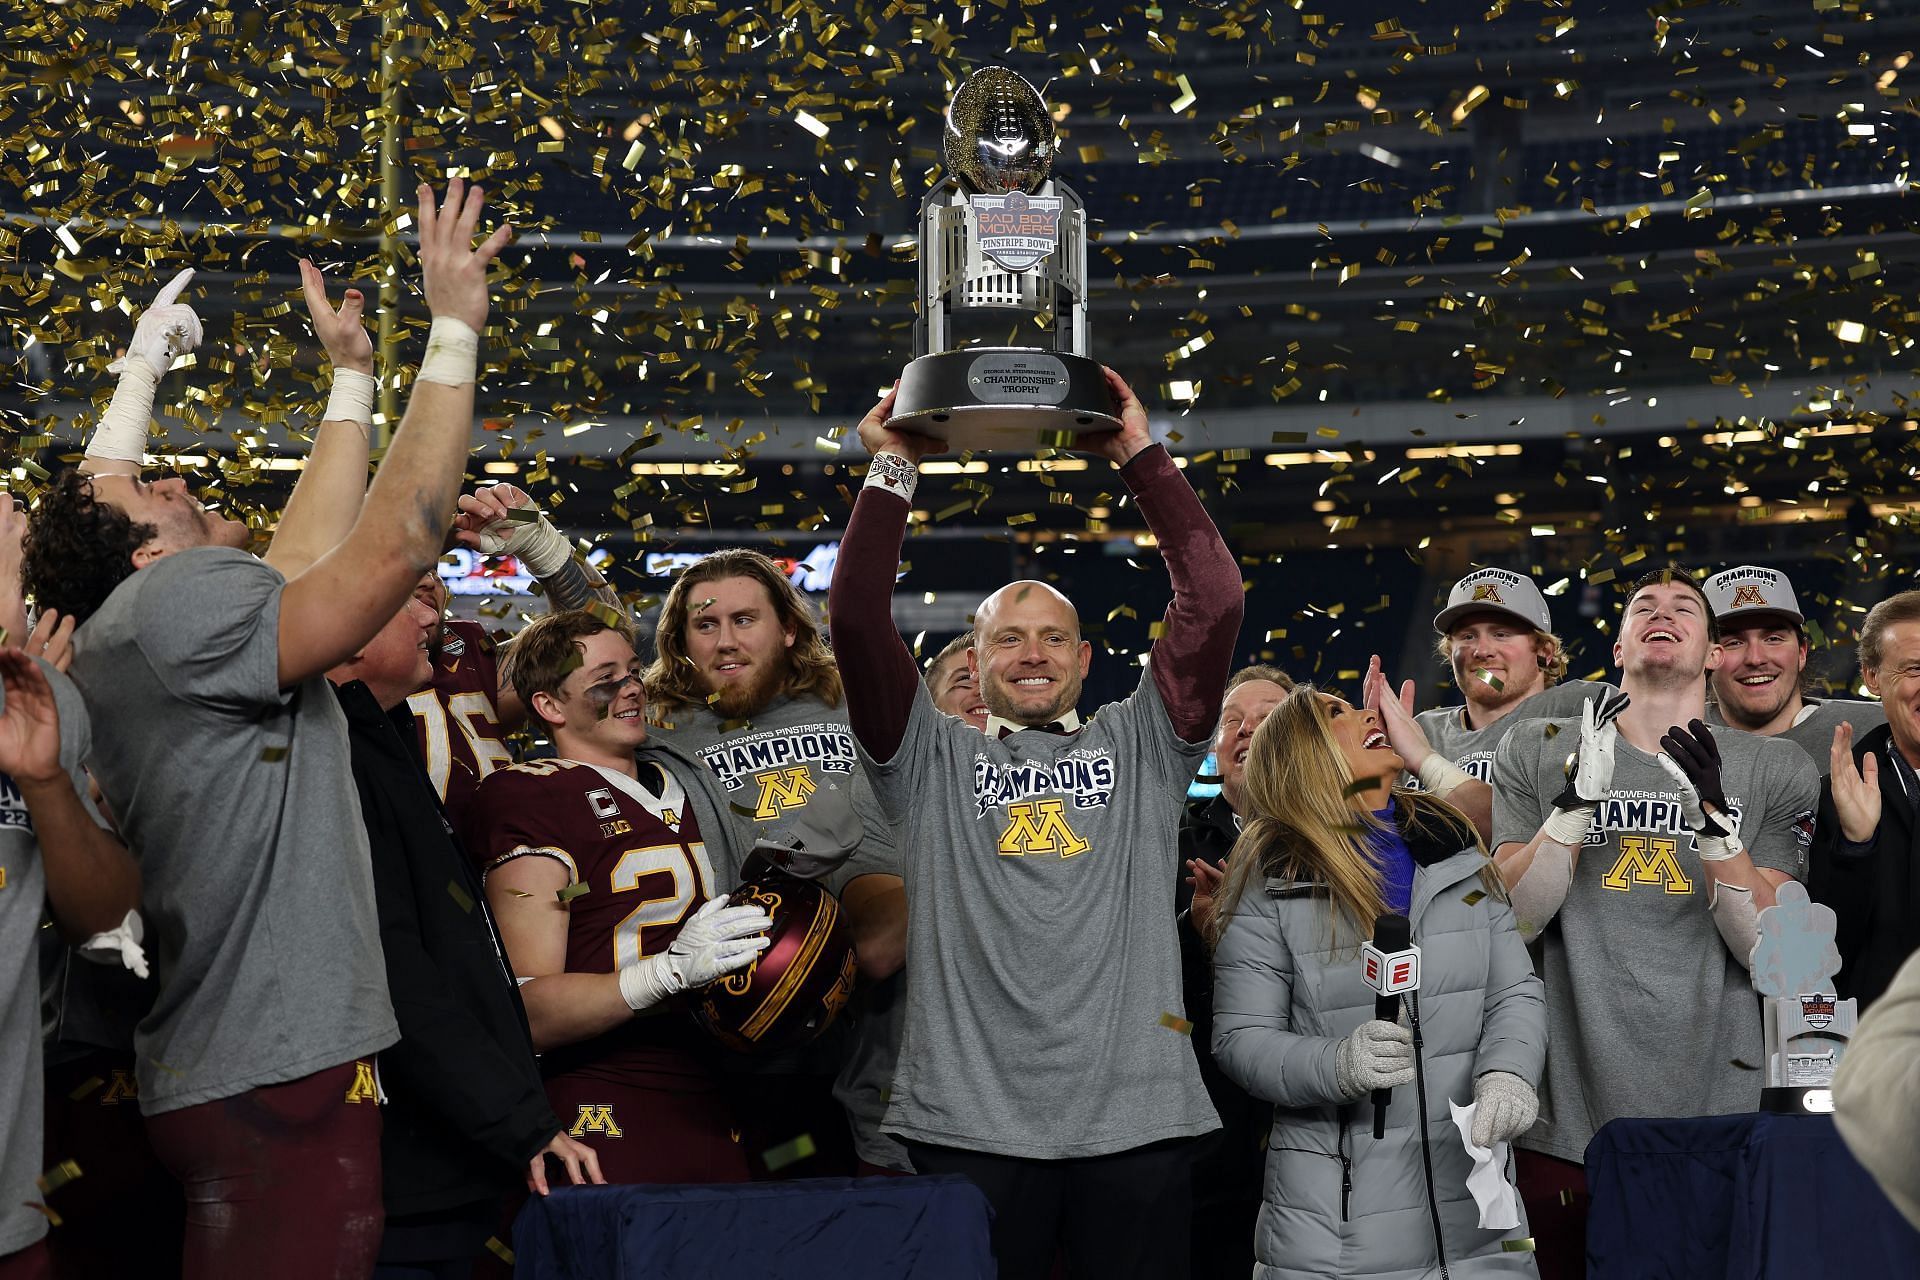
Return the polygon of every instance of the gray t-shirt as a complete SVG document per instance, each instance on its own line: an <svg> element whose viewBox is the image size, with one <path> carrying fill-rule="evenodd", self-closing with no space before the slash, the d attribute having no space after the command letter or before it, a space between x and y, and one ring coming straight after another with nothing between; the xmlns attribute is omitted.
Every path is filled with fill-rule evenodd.
<svg viewBox="0 0 1920 1280"><path fill-rule="evenodd" d="M0 1093L0 1259L45 1237L50 1221L26 1202L46 1200L34 1182L43 1171L43 1060L38 985L32 978L38 964L35 950L45 909L45 880L33 823L22 793L11 777L0 773L0 970L9 980L0 984L0 1077L7 1085ZM61 733L60 760L83 797L87 783L79 765L88 747L88 718L79 693L66 677L41 663L54 692Z"/></svg>
<svg viewBox="0 0 1920 1280"><path fill-rule="evenodd" d="M1817 700L1803 699L1805 705L1795 723L1775 736L1796 743L1810 756L1820 777L1825 778L1829 772L1834 729L1842 722L1852 723L1854 730L1853 741L1856 745L1866 733L1887 723L1884 708L1880 702L1845 699ZM1709 704L1706 719L1710 725L1719 726L1726 724L1717 704Z"/></svg>
<svg viewBox="0 0 1920 1280"><path fill-rule="evenodd" d="M810 694L795 698L782 695L746 721L728 721L709 708L679 708L665 715L671 724L650 731L705 763L721 786L743 851L750 851L758 838L783 843L798 836L811 851L847 851L848 857L821 881L837 895L850 880L871 872L899 873L895 836L869 781L843 706L833 708ZM738 867L718 869L723 876L738 873Z"/></svg>
<svg viewBox="0 0 1920 1280"><path fill-rule="evenodd" d="M1475 730L1466 723L1465 705L1430 709L1414 716L1433 749L1477 780L1492 783L1494 755L1500 742L1515 725L1530 720L1581 715L1581 704L1615 691L1611 684L1593 681L1565 681L1548 687L1522 701L1511 712L1491 724Z"/></svg>
<svg viewBox="0 0 1920 1280"><path fill-rule="evenodd" d="M167 556L123 582L77 634L73 671L97 730L91 765L142 872L147 948L157 963L160 991L135 1040L142 1111L157 1114L300 1078L382 1049L399 1038L387 990L367 842L351 773L345 719L323 675L283 692L277 676L282 575L258 559L229 548L199 548Z"/></svg>
<svg viewBox="0 0 1920 1280"><path fill-rule="evenodd" d="M763 837L780 844L797 834L810 849L848 850L848 856L820 880L836 895L862 874L902 874L896 837L869 780L843 707L831 707L814 696L781 696L743 723L728 721L709 708L677 709L666 715L672 726L651 731L704 763L718 782L743 852ZM897 1014L890 1012L896 998L880 991L905 982L898 977L862 993L847 1026L805 1056L809 1062L844 1057L834 1089L847 1113L857 1154L871 1164L907 1170L905 1148L879 1131L898 1043ZM737 878L739 867L717 869L724 877Z"/></svg>
<svg viewBox="0 0 1920 1280"><path fill-rule="evenodd" d="M1611 793L1594 812L1564 905L1540 937L1550 1038L1539 1121L1519 1145L1578 1163L1597 1128L1620 1116L1681 1117L1752 1112L1765 1078L1760 1006L1744 964L1727 949L1708 911L1709 885L1672 781L1652 757L1621 738L1617 742ZM1724 729L1716 733L1725 793L1755 864L1804 878L1820 783L1804 753L1789 743ZM1494 765L1493 846L1531 841L1565 784L1564 763L1578 741L1578 720L1560 719L1521 724L1502 743Z"/></svg>
<svg viewBox="0 0 1920 1280"><path fill-rule="evenodd" d="M912 1141L1027 1158L1058 1159L1107 1154L1219 1128L1186 1033L1174 905L1177 829L1187 785L1207 744L1180 741L1150 674L1130 698L1104 708L1076 735L1027 730L997 740L935 710L924 688L919 689L895 758L870 764L881 800L901 827L909 905L907 1022L885 1129Z"/></svg>

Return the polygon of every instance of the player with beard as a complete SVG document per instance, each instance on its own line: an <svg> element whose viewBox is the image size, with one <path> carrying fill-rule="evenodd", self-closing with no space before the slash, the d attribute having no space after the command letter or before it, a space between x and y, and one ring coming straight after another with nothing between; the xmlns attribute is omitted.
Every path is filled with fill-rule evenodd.
<svg viewBox="0 0 1920 1280"><path fill-rule="evenodd" d="M1642 577L1629 594L1613 656L1622 673L1620 692L1583 706L1581 717L1523 722L1509 733L1496 754L1494 788L1495 853L1524 938L1540 940L1549 1019L1548 1061L1539 1122L1517 1145L1518 1180L1537 1239L1542 1276L1584 1275L1584 1150L1598 1128L1618 1116L1704 1116L1751 1110L1761 1081L1753 1066L1764 1061L1760 1014L1747 967L1761 909L1773 905L1777 885L1803 876L1819 783L1811 762L1793 744L1703 724L1707 676L1722 661L1708 599L1684 570L1662 570Z"/></svg>
<svg viewBox="0 0 1920 1280"><path fill-rule="evenodd" d="M861 976L870 983L890 978L903 963L906 904L895 838L862 767L844 709L841 673L823 638L810 605L777 564L756 551L730 548L707 556L682 572L663 602L656 632L656 657L647 674L651 716L663 737L704 762L722 787L744 848L762 842L800 851L833 869L820 878L839 897L853 933ZM850 1051L848 1029L836 1028L806 1050L759 1061L741 1100L755 1152L778 1148L801 1134L812 1134L819 1154L784 1167L782 1176L819 1176L849 1171L855 1158L889 1168L905 1161L899 1149L878 1133L879 1107L849 1115L855 1137L850 1151L838 1139L844 1128L830 1087Z"/></svg>
<svg viewBox="0 0 1920 1280"><path fill-rule="evenodd" d="M547 614L524 629L509 654L508 677L537 724L551 737L558 757L498 769L483 780L466 817L466 845L484 868L486 893L522 994L551 1104L572 1137L591 1142L609 1183L743 1181L750 1172L708 1037L685 1015L676 997L749 965L767 945L768 915L758 907L728 907L729 880L717 875L709 841L724 865L739 859L695 762L649 739L641 665L628 636L591 613Z"/></svg>
<svg viewBox="0 0 1920 1280"><path fill-rule="evenodd" d="M323 675L382 630L437 558L467 456L480 337L488 311L486 268L512 235L504 225L475 249L483 195L453 178L442 207L422 185L417 219L423 291L433 324L405 417L370 489L366 484L365 384L350 411L333 398L264 563L237 549L248 540L243 524L210 516L177 476L148 483L138 472L155 386L175 356L196 342L200 324L171 287L135 328L120 386L80 469L62 474L42 497L29 528L26 581L41 604L80 618L73 672L96 729L91 765L141 869L148 934L157 941L158 1000L137 1034L140 1103L157 1153L185 1186L190 1206L184 1265L190 1274L328 1276L370 1269L381 1232L377 1095L369 1058L397 1038L381 960L366 833L358 824L344 719ZM358 331L358 307L325 307L316 324Z"/></svg>
<svg viewBox="0 0 1920 1280"><path fill-rule="evenodd" d="M978 606L971 660L991 712L985 735L937 712L890 614L919 460L941 443L890 428L891 393L859 425L872 461L840 549L829 600L841 659L863 677L848 687L849 713L890 815L901 823L908 896L908 1020L885 1127L906 1141L917 1171L963 1173L981 1186L996 1213L991 1236L1002 1277L1046 1276L1062 1243L1075 1274L1176 1277L1188 1270L1191 1139L1219 1127L1185 1033L1174 912L1179 811L1215 724L1245 604L1236 563L1168 453L1151 439L1145 409L1116 373L1105 374L1122 426L1078 441L1115 464L1156 536L1174 594L1137 691L1083 721L1075 707L1092 657L1071 601L1045 582L1014 582Z"/></svg>
<svg viewBox="0 0 1920 1280"><path fill-rule="evenodd" d="M1262 1195L1263 1152L1270 1127L1271 1107L1255 1099L1218 1069L1211 1048L1213 975L1211 951L1205 940L1215 896L1225 874L1225 864L1243 824L1245 765L1254 732L1295 687L1291 678L1277 667L1253 664L1229 678L1212 750L1221 790L1219 796L1188 802L1180 830L1181 854L1187 873L1178 893L1183 992L1202 1080L1221 1119L1221 1130L1203 1138L1193 1164L1192 1275L1198 1279L1248 1276L1254 1267L1254 1230Z"/></svg>
<svg viewBox="0 0 1920 1280"><path fill-rule="evenodd" d="M406 701L415 718L418 748L437 794L456 823L483 778L514 758L502 737L519 729L526 719L526 707L500 675L496 644L479 621L445 618L448 591L437 575L415 592L441 619L431 645L433 678ZM460 498L454 536L460 545L486 556L510 555L541 585L543 596L552 612L600 605L624 616L624 605L602 576L581 558L528 494L515 486L503 483L483 486Z"/></svg>
<svg viewBox="0 0 1920 1280"><path fill-rule="evenodd" d="M1778 570L1745 564L1707 578L1704 589L1720 625L1721 664L1712 672L1707 722L1763 736L1779 736L1803 748L1823 777L1827 775L1836 727L1845 722L1854 742L1886 723L1886 713L1879 703L1846 699L1818 699L1805 696L1803 690L1809 650L1804 621L1791 581Z"/></svg>
<svg viewBox="0 0 1920 1280"><path fill-rule="evenodd" d="M988 715L986 704L979 692L977 678L967 658L974 639L971 632L966 632L949 641L927 667L925 682L937 710L965 720L976 729L984 731Z"/></svg>

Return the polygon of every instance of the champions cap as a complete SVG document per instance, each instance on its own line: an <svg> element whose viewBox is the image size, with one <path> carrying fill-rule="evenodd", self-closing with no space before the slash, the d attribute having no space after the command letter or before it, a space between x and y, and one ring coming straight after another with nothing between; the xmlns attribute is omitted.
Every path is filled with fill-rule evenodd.
<svg viewBox="0 0 1920 1280"><path fill-rule="evenodd" d="M1783 617L1798 625L1805 622L1790 580L1780 571L1765 567L1745 565L1723 571L1706 579L1704 593L1718 621L1723 627L1733 619L1761 614Z"/></svg>
<svg viewBox="0 0 1920 1280"><path fill-rule="evenodd" d="M1539 631L1552 632L1551 619L1546 599L1529 576L1505 569L1488 567L1463 577L1452 587L1446 606L1434 619L1435 630L1445 636L1462 617L1481 612L1494 612L1508 615Z"/></svg>

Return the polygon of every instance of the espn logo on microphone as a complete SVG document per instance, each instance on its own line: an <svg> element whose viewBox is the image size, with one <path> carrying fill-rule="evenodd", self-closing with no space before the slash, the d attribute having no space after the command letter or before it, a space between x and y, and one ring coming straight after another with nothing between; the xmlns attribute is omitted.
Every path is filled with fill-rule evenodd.
<svg viewBox="0 0 1920 1280"><path fill-rule="evenodd" d="M1420 975L1420 954L1418 948L1392 952L1382 952L1369 941L1362 945L1363 975L1370 990L1381 996L1397 995L1418 988Z"/></svg>

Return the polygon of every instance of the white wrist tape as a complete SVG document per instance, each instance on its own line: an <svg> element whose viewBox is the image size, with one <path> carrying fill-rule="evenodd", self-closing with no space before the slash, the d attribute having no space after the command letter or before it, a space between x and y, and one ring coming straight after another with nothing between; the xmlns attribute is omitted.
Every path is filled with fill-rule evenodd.
<svg viewBox="0 0 1920 1280"><path fill-rule="evenodd" d="M131 462L137 466L144 460L158 378L150 364L143 359L127 359L120 374L113 397L85 448L86 455Z"/></svg>
<svg viewBox="0 0 1920 1280"><path fill-rule="evenodd" d="M1432 752L1422 763L1416 773L1422 789L1435 796L1443 799L1463 784L1473 780L1472 775L1436 752Z"/></svg>
<svg viewBox="0 0 1920 1280"><path fill-rule="evenodd" d="M917 468L911 460L894 453L881 451L871 457L863 487L878 487L911 503L916 489L919 476Z"/></svg>
<svg viewBox="0 0 1920 1280"><path fill-rule="evenodd" d="M557 573L571 561L573 554L572 544L542 515L535 524L519 526L519 531L507 540L507 548L536 579L545 579Z"/></svg>
<svg viewBox="0 0 1920 1280"><path fill-rule="evenodd" d="M1517 929L1523 939L1530 942L1543 930L1563 904L1570 889L1573 868L1570 848L1566 844L1551 840L1538 846L1533 859L1518 881L1510 885L1508 891L1509 901L1516 918Z"/></svg>
<svg viewBox="0 0 1920 1280"><path fill-rule="evenodd" d="M667 968L665 953L648 957L636 964L621 968L618 972L620 993L630 1009L639 1012L658 1006L679 989L672 984L671 970Z"/></svg>
<svg viewBox="0 0 1920 1280"><path fill-rule="evenodd" d="M378 386L377 378L354 370L335 370L328 402L322 414L321 421L353 421L365 430L371 427L374 402Z"/></svg>
<svg viewBox="0 0 1920 1280"><path fill-rule="evenodd" d="M426 351L416 380L454 386L472 384L476 379L479 336L470 326L453 317L437 316L432 319Z"/></svg>
<svg viewBox="0 0 1920 1280"><path fill-rule="evenodd" d="M1582 806L1574 809L1552 808L1541 830L1552 842L1571 848L1577 848L1582 845L1594 813L1593 809Z"/></svg>

